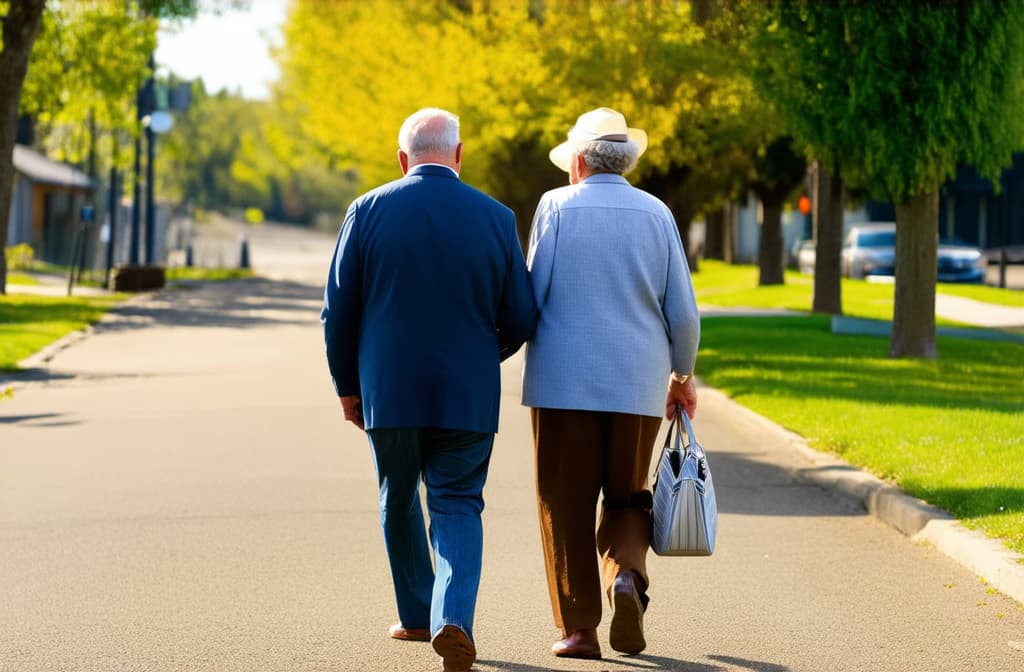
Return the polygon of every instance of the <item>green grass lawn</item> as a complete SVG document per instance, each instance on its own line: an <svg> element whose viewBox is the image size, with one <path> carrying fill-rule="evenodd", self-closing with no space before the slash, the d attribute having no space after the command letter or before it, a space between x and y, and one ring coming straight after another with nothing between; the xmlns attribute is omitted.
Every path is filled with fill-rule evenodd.
<svg viewBox="0 0 1024 672"><path fill-rule="evenodd" d="M1006 540L1011 549L1024 551L1024 344L939 337L937 360L889 359L887 338L832 335L828 316L801 317L758 318L720 317L703 320L698 372L706 383L723 391L741 403L805 437L817 448L833 453L952 513L969 525ZM813 278L788 272L786 286L757 288L757 268L704 262L694 281L699 303L711 305L809 310ZM847 315L890 320L893 286L843 280L843 307ZM1011 300L993 288L965 287L996 292L1005 306ZM990 294L986 291L969 296L979 299Z"/></svg>
<svg viewBox="0 0 1024 672"><path fill-rule="evenodd" d="M124 299L124 295L60 298L23 295L0 295L0 371L12 371L17 369L17 362L73 331L79 330L95 322L117 302Z"/></svg>
<svg viewBox="0 0 1024 672"><path fill-rule="evenodd" d="M1015 307L1024 307L1024 291L998 288L984 285L970 285L946 283L940 283L937 287L937 292L944 294L963 297L1004 306Z"/></svg>
<svg viewBox="0 0 1024 672"><path fill-rule="evenodd" d="M204 280L213 281L239 279L255 277L252 269L222 268L174 267L165 269L165 277L168 282L183 280Z"/></svg>
<svg viewBox="0 0 1024 672"><path fill-rule="evenodd" d="M718 261L706 260L701 262L700 271L693 276L698 303L726 307L781 308L802 311L810 311L813 292L813 277L788 270L785 275L785 285L757 287L759 268L748 265L729 265ZM863 280L842 279L842 302L844 315L862 318L892 320L894 285L868 282ZM940 284L936 291L1007 306L1024 306L1024 292L974 285ZM953 321L938 317L938 324L958 324Z"/></svg>
<svg viewBox="0 0 1024 672"><path fill-rule="evenodd" d="M744 318L722 317L703 320L698 370L704 381L745 405L809 439L813 446L839 455L994 536L1005 538L1012 549L1024 551L1024 345L939 337L939 360L889 359L887 338L832 335L825 315L789 318Z"/></svg>
<svg viewBox="0 0 1024 672"><path fill-rule="evenodd" d="M13 272L7 274L6 279L7 284L13 284L31 286L39 285L40 283L38 279L33 276L21 273Z"/></svg>

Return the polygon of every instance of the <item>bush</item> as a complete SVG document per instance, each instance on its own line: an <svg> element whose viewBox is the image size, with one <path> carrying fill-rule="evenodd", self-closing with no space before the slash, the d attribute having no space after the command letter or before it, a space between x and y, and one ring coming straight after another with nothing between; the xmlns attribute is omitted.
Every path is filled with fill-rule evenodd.
<svg viewBox="0 0 1024 672"><path fill-rule="evenodd" d="M259 208L247 208L244 213L244 219L247 224L261 224L264 220L264 213Z"/></svg>
<svg viewBox="0 0 1024 672"><path fill-rule="evenodd" d="M9 247L4 250L6 261L8 271L31 270L33 264L34 254L33 248L27 244L24 243Z"/></svg>

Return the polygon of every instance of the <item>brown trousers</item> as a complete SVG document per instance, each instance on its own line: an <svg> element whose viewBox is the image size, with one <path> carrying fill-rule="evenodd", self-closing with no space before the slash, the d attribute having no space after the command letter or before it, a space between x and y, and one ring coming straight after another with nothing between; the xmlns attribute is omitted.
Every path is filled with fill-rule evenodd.
<svg viewBox="0 0 1024 672"><path fill-rule="evenodd" d="M606 593L619 573L628 569L636 573L643 600L646 605L646 555L650 544L652 495L647 485L652 452L661 423L660 418L619 413L533 408L531 414L535 448L539 516L548 585L555 623L566 635L583 628L596 628L602 616L602 582ZM598 495L603 491L600 521L596 523Z"/></svg>

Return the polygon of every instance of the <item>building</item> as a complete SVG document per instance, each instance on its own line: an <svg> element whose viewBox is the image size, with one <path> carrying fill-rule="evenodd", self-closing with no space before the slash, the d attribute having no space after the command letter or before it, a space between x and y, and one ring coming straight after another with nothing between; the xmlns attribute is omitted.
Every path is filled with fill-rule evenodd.
<svg viewBox="0 0 1024 672"><path fill-rule="evenodd" d="M26 243L33 247L37 258L56 264L70 264L82 206L90 200L94 185L87 175L69 165L55 161L23 145L15 145L13 157L15 172L7 242L8 246Z"/></svg>

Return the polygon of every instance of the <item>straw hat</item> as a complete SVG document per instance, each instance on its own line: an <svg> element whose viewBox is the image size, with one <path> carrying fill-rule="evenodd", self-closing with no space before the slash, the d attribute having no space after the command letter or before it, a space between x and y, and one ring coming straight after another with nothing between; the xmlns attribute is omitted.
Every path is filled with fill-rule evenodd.
<svg viewBox="0 0 1024 672"><path fill-rule="evenodd" d="M609 108L602 107L585 113L579 117L575 125L568 133L568 140L550 151L549 158L561 170L568 172L574 151L583 143L598 140L617 142L633 141L638 147L638 158L647 149L648 141L646 132L640 129L627 127L623 114Z"/></svg>

